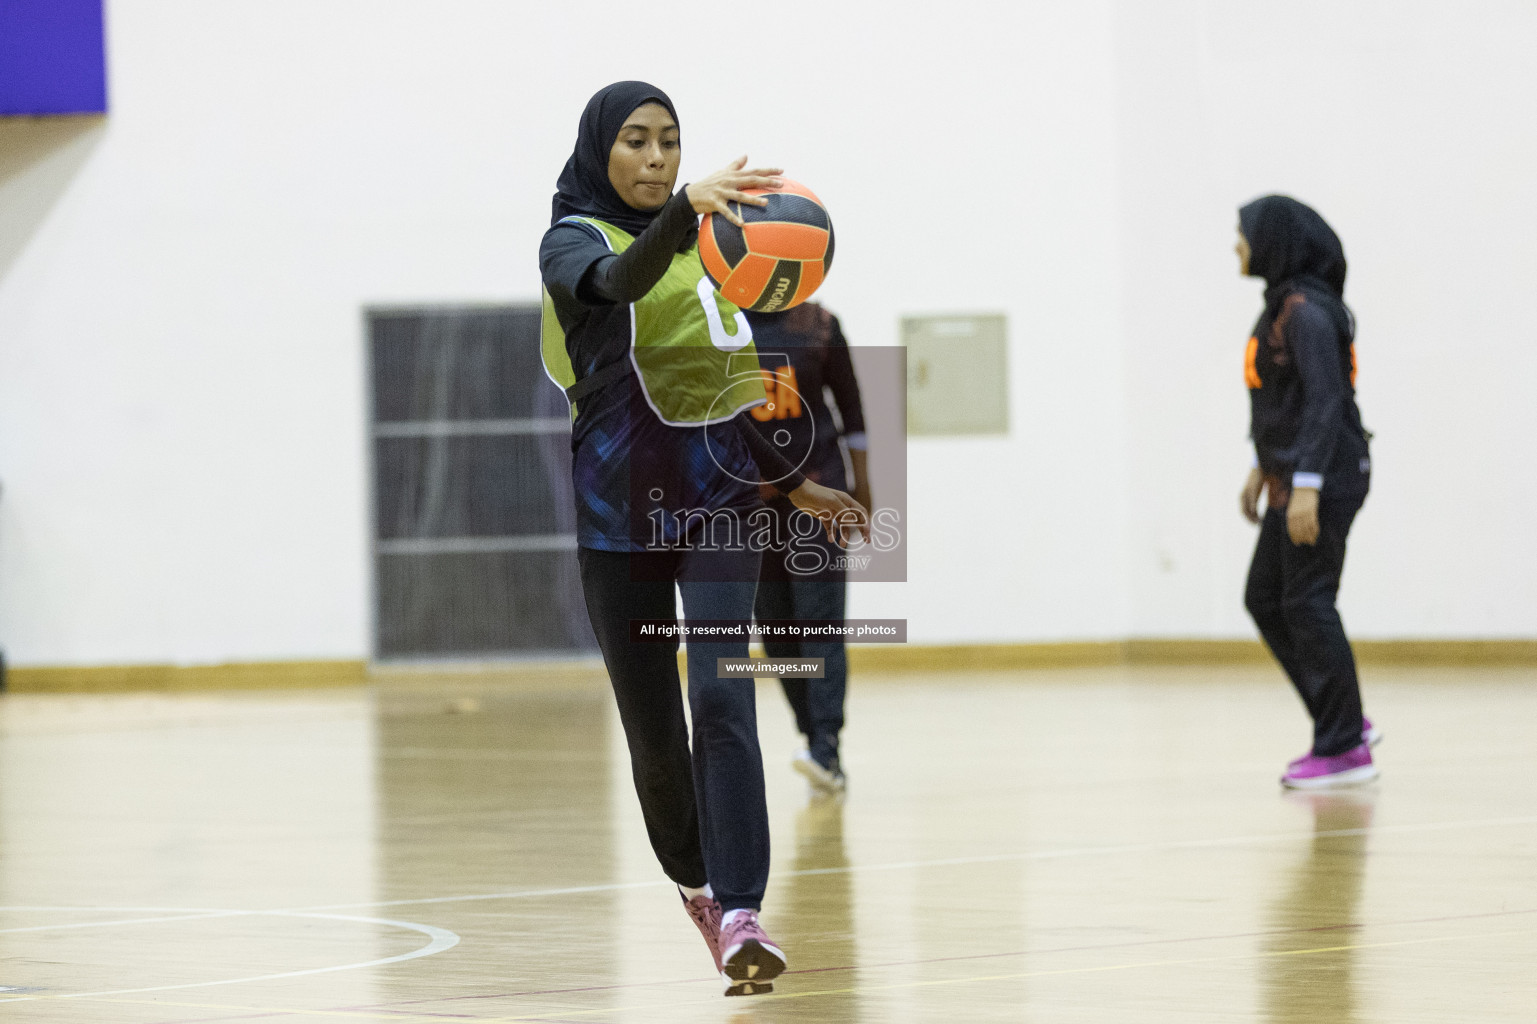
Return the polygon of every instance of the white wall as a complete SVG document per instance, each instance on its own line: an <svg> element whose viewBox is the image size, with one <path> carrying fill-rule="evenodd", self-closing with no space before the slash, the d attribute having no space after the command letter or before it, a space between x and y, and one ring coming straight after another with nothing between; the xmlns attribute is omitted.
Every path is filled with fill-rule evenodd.
<svg viewBox="0 0 1537 1024"><path fill-rule="evenodd" d="M1350 265L1346 296L1358 316L1359 402L1374 439L1372 493L1355 529L1341 606L1349 628L1371 637L1537 637L1537 537L1529 525L1537 494L1529 449L1537 433L1537 324L1529 310L1537 263L1537 86L1529 58L1537 39L1537 6L1521 2L1427 3L1306 0L1282 4L1163 0L1155 5L1122 0L1117 11L1122 272L1134 513L1130 521L1131 630L1138 635L1253 635L1239 601L1253 530L1238 517L1236 495L1247 469L1242 353L1264 285L1237 277L1232 245L1238 204L1280 190L1315 205L1342 235Z"/></svg>
<svg viewBox="0 0 1537 1024"><path fill-rule="evenodd" d="M894 344L901 313L1001 309L1010 315L1013 432L1005 439L911 443L911 584L872 586L855 595L852 614L907 616L915 641L1041 640L1149 634L1248 635L1237 596L1250 535L1232 510L1246 456L1239 351L1257 301L1227 254L1236 204L1263 190L1286 189L1318 205L1342 232L1353 264L1350 297L1361 319L1362 405L1379 438L1376 487L1353 552L1346 608L1362 635L1537 635L1533 542L1518 520L1535 487L1519 469L1534 417L1521 383L1535 367L1522 286L1532 279L1534 98L1520 59L1537 39L1531 8L1514 3L1441 16L1434 5L1248 5L1180 0L918 5L797 4L733 17L715 5L575 6L471 0L377 4L354 0L115 0L109 26L112 113L104 127L1 179L0 184L0 643L23 665L363 656L369 648L362 307L371 303L531 300L538 288L535 254L553 184L587 95L618 77L648 77L672 93L685 125L685 179L743 153L780 162L829 201L839 225L839 262L823 294L858 344Z"/></svg>

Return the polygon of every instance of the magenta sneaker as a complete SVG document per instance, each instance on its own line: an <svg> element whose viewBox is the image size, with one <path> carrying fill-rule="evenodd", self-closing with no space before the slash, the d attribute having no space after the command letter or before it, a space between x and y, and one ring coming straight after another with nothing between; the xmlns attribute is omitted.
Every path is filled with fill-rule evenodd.
<svg viewBox="0 0 1537 1024"><path fill-rule="evenodd" d="M1381 730L1373 724L1369 718L1363 718L1363 728L1362 739L1369 747L1374 748L1382 742L1383 734ZM1291 761L1287 764L1288 769L1294 768L1312 755L1311 748L1307 753Z"/></svg>
<svg viewBox="0 0 1537 1024"><path fill-rule="evenodd" d="M734 914L728 922L722 926L719 939L720 959L723 963L722 974L726 996L745 996L773 992L772 980L786 968L786 955L764 932L754 911L744 910Z"/></svg>
<svg viewBox="0 0 1537 1024"><path fill-rule="evenodd" d="M718 973L723 970L719 947L720 927L722 912L720 905L715 899L707 896L701 896L691 899L684 897L684 904L687 912L705 938Z"/></svg>
<svg viewBox="0 0 1537 1024"><path fill-rule="evenodd" d="M1340 755L1329 757L1310 755L1289 768L1281 780L1284 787L1295 789L1323 789L1359 785L1377 778L1379 773L1373 762L1369 744L1364 742L1357 747Z"/></svg>

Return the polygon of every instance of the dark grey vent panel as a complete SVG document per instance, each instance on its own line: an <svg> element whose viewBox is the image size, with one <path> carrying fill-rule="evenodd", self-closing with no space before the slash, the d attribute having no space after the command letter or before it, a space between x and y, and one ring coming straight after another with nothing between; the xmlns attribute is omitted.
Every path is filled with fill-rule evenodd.
<svg viewBox="0 0 1537 1024"><path fill-rule="evenodd" d="M538 306L375 310L368 315L373 411L371 430L374 505L375 651L378 658L468 658L585 652L595 649L580 592L570 486L569 417L566 400L542 372Z"/></svg>

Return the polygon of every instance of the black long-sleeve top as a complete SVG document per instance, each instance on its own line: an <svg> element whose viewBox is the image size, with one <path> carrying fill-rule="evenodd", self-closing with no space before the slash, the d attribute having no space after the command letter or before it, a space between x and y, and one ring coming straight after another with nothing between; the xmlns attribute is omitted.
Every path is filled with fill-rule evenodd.
<svg viewBox="0 0 1537 1024"><path fill-rule="evenodd" d="M1364 472L1369 458L1367 438L1355 398L1352 342L1325 308L1297 290L1285 298L1274 316L1262 315L1249 344L1246 372L1251 404L1251 435L1261 471L1295 487L1321 488L1332 477Z"/></svg>
<svg viewBox="0 0 1537 1024"><path fill-rule="evenodd" d="M603 255L589 266L578 284L577 297L594 305L603 302L628 304L639 300L659 282L669 268L673 257L697 225L697 218L684 190L680 189L667 203L652 221L623 253Z"/></svg>
<svg viewBox="0 0 1537 1024"><path fill-rule="evenodd" d="M596 350L570 353L579 378L627 357L628 333L616 330L585 332L575 329L597 309L607 313L643 298L664 277L676 254L691 245L698 221L684 187L680 188L623 253L615 254L583 224L559 223L546 232L540 251L541 272L569 344ZM788 495L807 479L749 424L745 413L737 416L736 425L762 477ZM595 334L598 345L581 345L584 334Z"/></svg>

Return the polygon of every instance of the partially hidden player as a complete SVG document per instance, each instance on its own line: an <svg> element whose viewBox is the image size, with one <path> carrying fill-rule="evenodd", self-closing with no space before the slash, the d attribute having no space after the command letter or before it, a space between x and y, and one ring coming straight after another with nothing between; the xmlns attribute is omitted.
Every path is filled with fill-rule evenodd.
<svg viewBox="0 0 1537 1024"><path fill-rule="evenodd" d="M1264 640L1295 687L1314 722L1313 749L1287 766L1281 781L1288 788L1317 789L1359 784L1378 777L1371 750L1381 735L1364 716L1355 662L1336 604L1350 528L1368 493L1371 469L1367 435L1355 398L1354 317L1342 299L1347 264L1339 237L1313 209L1289 197L1273 195L1253 201L1239 210L1239 272L1266 280L1265 305L1248 342L1245 369L1251 404L1251 434L1257 459L1240 495L1242 513L1261 528L1247 580L1246 605ZM1262 492L1267 498L1263 517L1258 509Z"/></svg>
<svg viewBox="0 0 1537 1024"><path fill-rule="evenodd" d="M769 403L750 412L760 431L784 451L804 460L800 466L810 480L841 490L848 487L843 448L847 446L855 500L870 509L867 438L859 386L839 318L816 303L804 303L782 313L747 312L770 395ZM765 551L754 611L760 620L844 620L848 577L838 545L823 533L790 527L790 519L801 514L783 495L765 494L765 500L778 521L777 534L794 542ZM813 640L764 639L765 652L773 659L822 658L823 678L782 678L781 683L807 747L791 762L818 793L831 795L843 792L847 782L840 758L840 736L844 726L848 659L842 637Z"/></svg>
<svg viewBox="0 0 1537 1024"><path fill-rule="evenodd" d="M758 921L770 867L769 828L752 680L717 678L717 657L747 657L748 639L688 643L688 696L693 726L691 750L677 672L676 644L639 641L631 633L631 620L674 620L676 585L687 621L751 619L759 554L732 540L740 519L761 508L758 481L774 479L796 504L829 522L841 513L867 525L865 513L850 496L807 480L743 421L742 412L766 400L747 321L708 282L697 251L697 215L712 211L741 223L728 204L766 202L741 190L778 184L778 169L746 169L746 158L675 192L682 147L675 108L664 91L633 80L610 85L593 96L582 114L576 146L557 181L550 226L541 243L540 264L546 294L543 352L547 370L573 403L573 462L580 572L589 617L605 661L631 755L633 775L652 847L707 942L730 996L767 992L787 960Z"/></svg>

